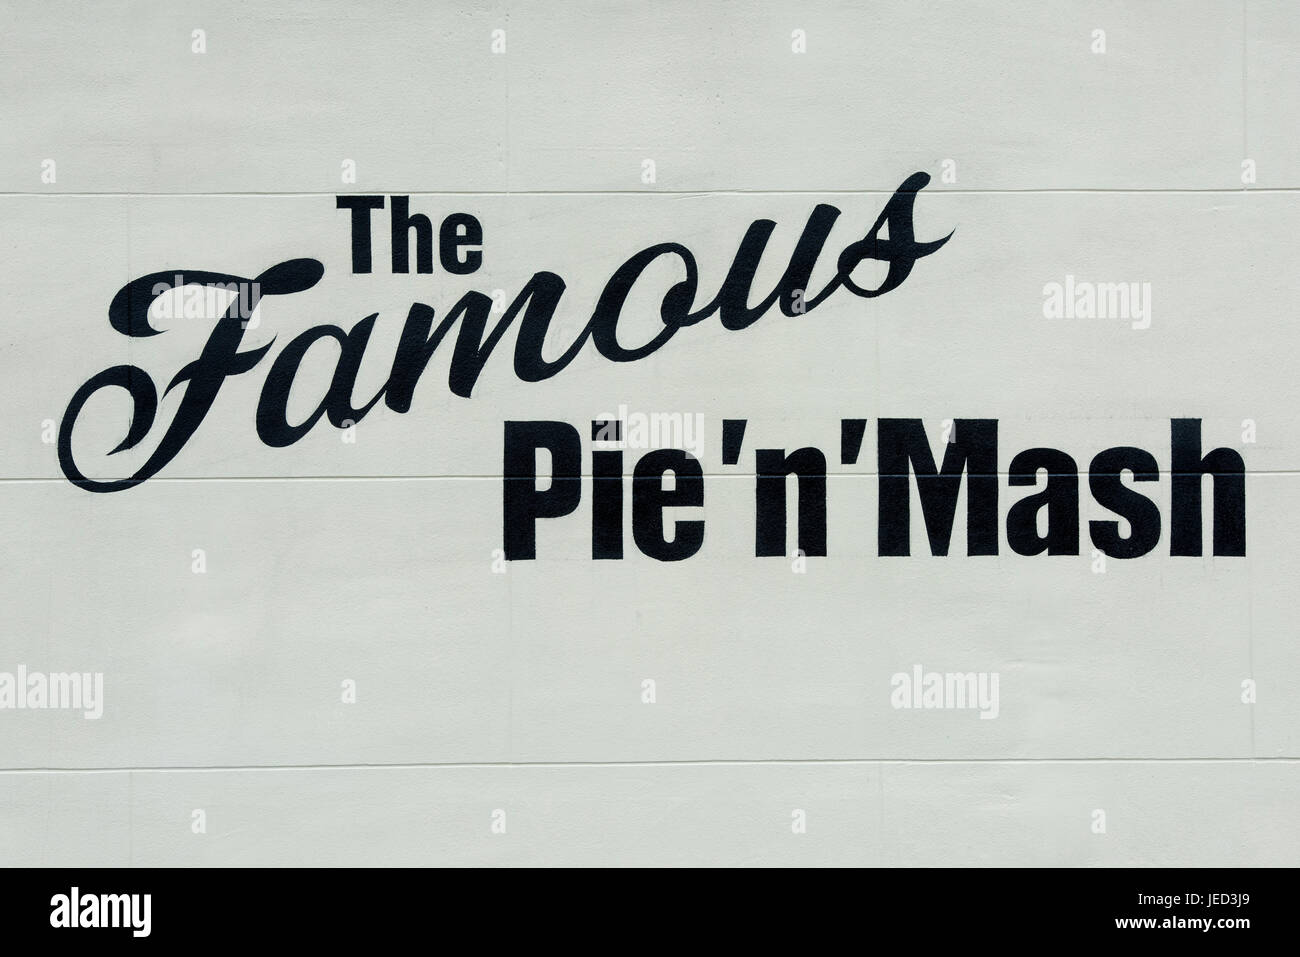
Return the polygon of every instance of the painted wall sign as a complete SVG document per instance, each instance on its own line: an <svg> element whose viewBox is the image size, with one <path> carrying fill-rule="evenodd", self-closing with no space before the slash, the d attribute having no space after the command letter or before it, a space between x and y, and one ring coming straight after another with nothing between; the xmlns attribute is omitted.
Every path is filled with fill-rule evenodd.
<svg viewBox="0 0 1300 957"><path fill-rule="evenodd" d="M1292 594L1300 560L1300 382L1294 372L1300 231L1297 10L1251 0L1047 5L651 4L276 3L266 7L153 2L70 12L16 0L0 46L1 446L0 861L34 865L477 864L1291 865L1300 859L1300 708ZM101 890L67 881L67 920Z"/></svg>

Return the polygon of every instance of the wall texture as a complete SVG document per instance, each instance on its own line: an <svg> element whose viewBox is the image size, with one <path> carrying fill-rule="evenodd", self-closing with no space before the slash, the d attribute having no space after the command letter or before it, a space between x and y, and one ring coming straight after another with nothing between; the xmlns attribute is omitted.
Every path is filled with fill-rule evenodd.
<svg viewBox="0 0 1300 957"><path fill-rule="evenodd" d="M1292 373L1300 246L1300 7L1258 0L1127 3L755 3L127 2L88 6L6 0L0 37L0 448L0 863L41 865L476 864L1294 865L1300 862L1300 663L1294 609L1300 517L1300 386ZM918 171L932 178L914 199L917 240L953 237L884 296L837 293L803 316L772 309L741 331L705 318L641 360L611 363L590 341L561 373L533 383L514 374L515 321L466 398L447 388L455 331L435 353L404 414L381 403L349 428L324 419L291 446L268 447L255 426L275 358L305 329L377 317L354 382L358 405L385 384L412 302L446 317L470 289L508 305L539 270L565 280L544 355L552 359L580 336L612 273L657 242L687 246L698 264L698 307L714 295L755 219L776 222L752 302L777 284L814 206L840 209L812 285L834 280L838 252L866 235L899 185ZM571 515L538 521L536 560L503 561L503 422L561 420L582 433L582 473L591 476L591 420L623 418L627 476L644 453L634 423L693 424L706 505L671 515L706 521L703 547L683 562L648 558L632 539L632 479L622 505L624 559L592 560L592 480ZM109 302L127 282L155 272L249 277L296 257L324 264L312 289L262 299L240 348L269 350L252 369L230 376L180 453L145 483L103 494L73 484L59 460L60 431L91 480L136 476L199 386L177 375L205 349L228 300L196 302L190 284L150 305L151 335L127 336L109 323ZM932 555L913 486L910 557L879 555L879 419L921 419L938 460L972 419L998 419L998 554L968 557L965 479L947 556ZM1224 446L1245 461L1246 555L1212 554L1208 478L1203 556L1171 556L1171 418L1200 418L1204 451ZM1011 457L1035 446L1063 449L1080 468L1077 554L1018 555L1006 537ZM792 478L787 557L755 556L757 448L825 452L827 555L797 555ZM1107 556L1090 541L1090 522L1116 519L1089 493L1088 462L1111 446L1149 450L1160 476L1142 490L1162 516L1158 545L1138 559ZM466 275L444 269L435 238L431 273L391 271L391 196L431 221L468 212L482 225L482 267ZM96 391L70 428L69 401L97 373L126 364L158 389L156 419L134 447L109 455L134 422L125 389ZM684 270L668 256L651 264L626 298L618 340L640 344L661 328L660 303ZM904 707L915 670L996 678L996 707ZM307 420L334 378L340 346L327 339L307 352L289 391L289 422ZM353 273L350 216L336 196L377 195L371 273ZM100 694L80 707L32 685L66 672ZM1111 310L1079 305L1085 283L1133 293ZM866 419L861 456L842 462L842 419ZM723 460L723 421L748 420L738 463ZM1056 283L1073 317L1053 312Z"/></svg>

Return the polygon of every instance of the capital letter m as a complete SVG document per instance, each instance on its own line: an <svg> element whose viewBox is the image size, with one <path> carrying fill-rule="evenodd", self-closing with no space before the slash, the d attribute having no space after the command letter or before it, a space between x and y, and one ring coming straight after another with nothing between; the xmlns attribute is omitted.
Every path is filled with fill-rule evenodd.
<svg viewBox="0 0 1300 957"><path fill-rule="evenodd" d="M878 460L879 482L878 519L878 555L883 556L906 556L910 554L910 471L914 471L932 555L947 556L963 472L968 473L967 512L967 555L997 555L998 547L997 419L956 419L952 439L946 446L941 473L937 469L921 419L878 419Z"/></svg>

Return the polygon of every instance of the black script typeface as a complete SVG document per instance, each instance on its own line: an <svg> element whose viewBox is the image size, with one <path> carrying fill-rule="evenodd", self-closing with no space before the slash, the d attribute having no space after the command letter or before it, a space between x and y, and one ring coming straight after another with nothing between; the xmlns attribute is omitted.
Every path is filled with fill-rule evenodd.
<svg viewBox="0 0 1300 957"><path fill-rule="evenodd" d="M747 329L775 306L786 316L803 315L841 289L869 299L899 288L919 260L939 250L953 234L930 241L917 240L912 222L915 198L931 177L917 171L894 191L867 234L838 253L835 276L815 295L807 286L841 210L819 203L810 214L780 281L758 303L750 305L753 281L776 223L765 218L750 223L716 296L701 306L696 257L684 244L668 241L644 248L618 267L607 281L584 329L557 359L545 360L541 349L567 284L554 272L537 271L494 323L492 297L480 291L468 290L440 320L431 306L416 301L409 309L386 383L360 406L354 405L353 386L379 314L370 314L347 329L330 323L309 328L284 345L269 365L253 419L258 437L269 447L286 447L304 437L323 417L339 429L358 422L380 402L399 414L410 410L416 385L438 347L457 325L448 380L450 392L468 399L486 363L509 329L517 325L512 368L520 381L540 382L562 371L590 341L604 358L629 363L651 355L681 330L716 315L725 329ZM109 304L109 323L121 335L144 340L164 333L149 324L149 308L179 274L187 284L241 289L240 297L217 322L198 355L177 371L162 393L185 389L171 423L158 423L159 393L149 373L134 365L113 365L90 378L73 394L61 422L57 448L61 471L76 486L94 492L116 492L149 480L171 462L200 428L226 379L249 372L265 359L277 342L242 350L247 314L263 296L287 296L310 289L324 277L324 264L313 258L296 258L274 264L253 278L211 270L170 269L141 276L120 289ZM73 452L73 431L90 397L109 387L125 390L133 406L128 433L109 455L134 448L150 435L160 433L159 445L130 477L99 480L86 477ZM662 327L649 341L631 344L619 338L619 323L628 296L648 266L660 258L678 261L686 276L665 291L659 309ZM290 389L309 346L323 339L334 339L341 349L329 387L306 420L292 424L286 416ZM416 235L416 271L433 271L433 225L426 216L410 212L408 196L392 196L390 206L394 273L410 271L410 234ZM446 218L439 232L439 260L447 273L473 273L482 263L483 229L476 217L459 212ZM353 273L369 272L373 266L370 239L372 213L385 207L384 196L339 196L335 208L349 212ZM884 277L874 289L862 286L851 275L868 259L886 265Z"/></svg>

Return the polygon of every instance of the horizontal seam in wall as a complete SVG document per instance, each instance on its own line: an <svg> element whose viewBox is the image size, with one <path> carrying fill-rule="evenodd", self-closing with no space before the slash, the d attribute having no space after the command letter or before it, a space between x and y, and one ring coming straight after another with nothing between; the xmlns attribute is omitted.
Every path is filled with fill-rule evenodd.
<svg viewBox="0 0 1300 957"><path fill-rule="evenodd" d="M896 765L1009 765L1052 764L1300 764L1298 757L1237 757L1233 758L1061 758L911 759L737 759L662 761L558 762L487 762L390 764L181 766L171 767L42 768L0 769L0 774L185 773L219 772L409 770L622 768L693 767L853 766Z"/></svg>
<svg viewBox="0 0 1300 957"><path fill-rule="evenodd" d="M655 189L632 190L610 189L427 190L411 187L354 186L332 190L287 191L283 190L253 191L161 191L0 191L0 197L139 197L162 198L211 197L317 197L341 195L482 196L680 196L771 195L816 196L893 195L896 189L739 189L735 188ZM928 189L926 195L1103 194L1212 194L1239 195L1253 193L1300 193L1300 186L1282 187L1251 187L1247 188L1206 187L1170 188L1144 187L1040 187L973 189Z"/></svg>
<svg viewBox="0 0 1300 957"><path fill-rule="evenodd" d="M305 481L325 482L398 481L502 481L508 477L502 475L358 475L354 476L225 476L155 477L140 481L137 485L174 483L241 482L282 482ZM914 473L828 472L824 473L826 479L914 478ZM0 479L0 483L21 484L77 484L63 477L12 477ZM759 473L748 472L702 473L701 478L756 479ZM1245 476L1279 476L1300 475L1299 470L1246 470ZM1009 472L986 473L964 470L961 474L966 478L1009 477ZM129 476L108 476L94 480L99 482L126 480ZM1107 477L1125 477L1119 473L1100 472L1092 474ZM1174 476L1167 470L1160 470L1161 479ZM1036 472L1016 473L1041 478ZM579 478L588 480L593 476L584 472ZM775 477L780 473L763 473L764 477ZM632 473L623 473L622 478L632 478ZM530 477L520 476L513 479L523 481ZM797 477L797 473L789 473L789 477ZM1196 473L1175 473L1183 476ZM1208 471L1204 476L1213 477Z"/></svg>

